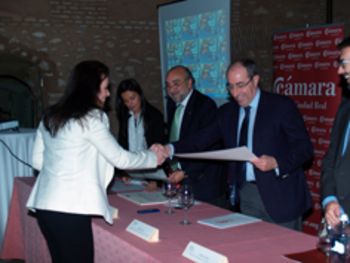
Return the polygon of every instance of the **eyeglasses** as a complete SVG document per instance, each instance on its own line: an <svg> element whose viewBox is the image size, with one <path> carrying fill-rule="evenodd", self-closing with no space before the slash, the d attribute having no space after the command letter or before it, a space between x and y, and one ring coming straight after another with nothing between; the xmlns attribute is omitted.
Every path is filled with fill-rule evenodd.
<svg viewBox="0 0 350 263"><path fill-rule="evenodd" d="M246 82L239 82L235 84L227 83L226 85L227 89L232 90L236 87L240 89L246 87L252 80L252 78L251 78Z"/></svg>
<svg viewBox="0 0 350 263"><path fill-rule="evenodd" d="M344 67L348 64L350 64L350 59L339 59L338 62L339 67L346 68Z"/></svg>
<svg viewBox="0 0 350 263"><path fill-rule="evenodd" d="M171 83L167 82L165 84L166 88L170 88L174 87L177 88L183 85L184 82L188 80L188 78L186 78L182 80L175 80L172 82Z"/></svg>

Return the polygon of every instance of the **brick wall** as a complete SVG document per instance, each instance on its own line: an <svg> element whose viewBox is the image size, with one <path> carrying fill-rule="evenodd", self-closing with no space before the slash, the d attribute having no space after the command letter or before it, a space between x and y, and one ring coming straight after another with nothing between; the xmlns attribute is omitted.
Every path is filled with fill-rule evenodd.
<svg viewBox="0 0 350 263"><path fill-rule="evenodd" d="M27 74L24 78L30 79L34 90L39 89L42 95L44 106L52 104L61 96L68 73L77 62L86 59L98 59L106 63L110 68L113 81L117 84L126 77L134 77L138 79L145 91L146 96L150 102L160 109L163 110L161 85L157 16L157 5L172 1L166 0L34 0L29 1L24 0L1 0L0 5L0 74L13 69L15 64L11 64L11 57L25 59L40 71L41 79L31 80L32 76ZM265 89L270 89L272 73L271 50L271 34L277 31L303 27L307 24L312 25L326 24L326 0L321 1L311 0L278 1L266 0L232 0L232 18L231 22L232 52L232 57L253 57L260 65L262 76L262 82ZM334 22L345 22L345 26L349 27L348 13L350 2L346 0L337 0L333 7ZM113 130L117 130L113 111L111 116Z"/></svg>

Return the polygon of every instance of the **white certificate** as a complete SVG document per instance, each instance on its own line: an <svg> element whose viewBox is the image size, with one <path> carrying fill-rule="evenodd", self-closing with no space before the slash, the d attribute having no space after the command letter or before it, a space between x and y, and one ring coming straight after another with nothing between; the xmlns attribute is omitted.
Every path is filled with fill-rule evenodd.
<svg viewBox="0 0 350 263"><path fill-rule="evenodd" d="M175 156L180 158L199 159L221 160L234 161L250 161L257 158L246 146L241 147L233 148L228 149L212 151L201 152L193 153L183 153L175 154Z"/></svg>
<svg viewBox="0 0 350 263"><path fill-rule="evenodd" d="M167 176L162 168L157 168L159 169L138 170L126 170L126 171L130 177L140 179L151 179L158 180L167 181Z"/></svg>

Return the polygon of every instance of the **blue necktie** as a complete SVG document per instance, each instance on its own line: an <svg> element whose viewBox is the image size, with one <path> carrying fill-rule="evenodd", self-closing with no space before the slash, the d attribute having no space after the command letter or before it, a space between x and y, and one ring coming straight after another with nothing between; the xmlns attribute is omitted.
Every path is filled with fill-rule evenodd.
<svg viewBox="0 0 350 263"><path fill-rule="evenodd" d="M236 176L237 180L236 181L236 185L232 185L232 187L230 195L230 200L232 205L236 205L239 201L238 200L238 192L241 186L242 186L246 179L246 167L247 163L245 162L238 162L236 165L236 174L233 176ZM238 146L247 146L248 140L248 132L249 124L250 110L251 108L252 107L248 106L244 108L245 111L245 115L240 129L239 140Z"/></svg>
<svg viewBox="0 0 350 263"><path fill-rule="evenodd" d="M342 150L342 156L344 155L346 151L349 144L349 140L350 126L350 120L349 123L348 123L344 139Z"/></svg>
<svg viewBox="0 0 350 263"><path fill-rule="evenodd" d="M242 123L240 131L239 146L247 146L248 142L248 133L249 123L250 111L251 107L249 106L248 106L244 108L245 112L245 116ZM246 170L247 162L241 162L236 166L238 167L237 170L239 181L238 180L239 185L237 186L241 186L246 179Z"/></svg>

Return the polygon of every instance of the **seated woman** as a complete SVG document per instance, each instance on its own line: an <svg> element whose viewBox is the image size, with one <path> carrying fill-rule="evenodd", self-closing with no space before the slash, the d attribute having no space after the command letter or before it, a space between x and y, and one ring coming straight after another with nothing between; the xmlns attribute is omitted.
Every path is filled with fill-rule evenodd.
<svg viewBox="0 0 350 263"><path fill-rule="evenodd" d="M117 116L119 123L118 142L126 149L130 151L138 151L146 149L155 142L164 144L166 142L164 118L162 113L148 102L145 97L140 85L135 79L129 78L131 79L126 79L120 82L118 86L116 100L116 106ZM153 181L149 181L147 188L149 190L155 189L158 185ZM124 180L128 177L125 173L118 171L117 175L121 175Z"/></svg>

